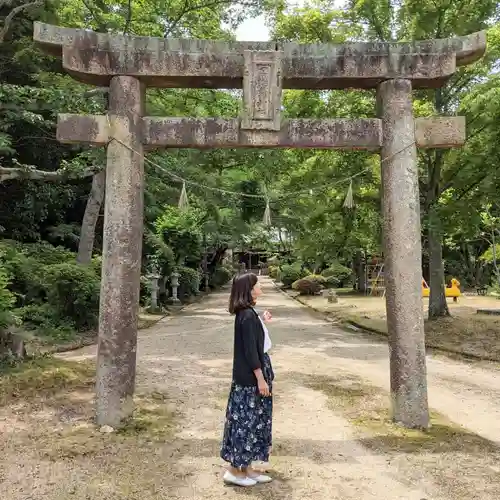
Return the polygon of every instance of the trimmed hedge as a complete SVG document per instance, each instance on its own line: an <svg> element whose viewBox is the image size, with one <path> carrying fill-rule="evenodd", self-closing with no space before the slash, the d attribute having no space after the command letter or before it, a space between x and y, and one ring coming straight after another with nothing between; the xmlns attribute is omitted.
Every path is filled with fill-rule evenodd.
<svg viewBox="0 0 500 500"><path fill-rule="evenodd" d="M282 282L285 287L292 287L293 283L302 278L306 277L310 272L303 268L299 262L289 265L285 265L281 266L278 276L280 281Z"/></svg>
<svg viewBox="0 0 500 500"><path fill-rule="evenodd" d="M324 287L326 283L326 279L319 275L310 275L293 282L292 288L297 291L302 295L313 295L320 292Z"/></svg>
<svg viewBox="0 0 500 500"><path fill-rule="evenodd" d="M331 288L341 286L351 278L352 274L352 270L341 264L337 262L334 262L326 269L322 271L321 275L327 279L327 286Z"/></svg>

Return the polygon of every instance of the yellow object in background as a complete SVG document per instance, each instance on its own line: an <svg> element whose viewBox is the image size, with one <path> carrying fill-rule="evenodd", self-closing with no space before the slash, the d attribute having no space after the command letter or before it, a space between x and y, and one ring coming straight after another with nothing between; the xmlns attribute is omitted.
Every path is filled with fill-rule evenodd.
<svg viewBox="0 0 500 500"><path fill-rule="evenodd" d="M461 292L459 287L460 283L456 278L452 278L449 286L444 286L445 292L445 297L453 297L455 303L460 295L461 297ZM422 278L422 297L429 297L430 293L430 289L425 280Z"/></svg>

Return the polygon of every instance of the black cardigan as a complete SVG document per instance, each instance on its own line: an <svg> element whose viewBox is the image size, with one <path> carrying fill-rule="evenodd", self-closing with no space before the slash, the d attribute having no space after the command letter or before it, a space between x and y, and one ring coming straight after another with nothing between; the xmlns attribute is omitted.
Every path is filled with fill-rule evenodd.
<svg viewBox="0 0 500 500"><path fill-rule="evenodd" d="M257 380L253 371L263 367L264 363L264 340L265 336L261 321L253 308L247 308L237 312L235 319L234 342L233 373L233 380L236 384L244 386L257 386Z"/></svg>

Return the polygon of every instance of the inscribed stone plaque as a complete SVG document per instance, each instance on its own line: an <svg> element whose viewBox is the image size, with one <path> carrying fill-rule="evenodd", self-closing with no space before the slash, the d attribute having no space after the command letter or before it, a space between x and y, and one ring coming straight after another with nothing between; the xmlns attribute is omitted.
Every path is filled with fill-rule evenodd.
<svg viewBox="0 0 500 500"><path fill-rule="evenodd" d="M240 128L248 130L261 130L280 131L280 116L282 85L282 51L254 51L246 50L244 54L245 65L243 79L243 90L244 110Z"/></svg>

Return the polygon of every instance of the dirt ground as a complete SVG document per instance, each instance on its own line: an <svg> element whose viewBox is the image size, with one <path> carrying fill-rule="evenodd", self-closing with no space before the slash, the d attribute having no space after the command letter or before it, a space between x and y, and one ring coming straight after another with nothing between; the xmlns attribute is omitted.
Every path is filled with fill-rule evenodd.
<svg viewBox="0 0 500 500"><path fill-rule="evenodd" d="M467 363L436 356L428 356L429 398L435 414L431 432L406 431L391 424L388 418L388 351L386 343L377 337L343 331L275 289L269 280L263 280L265 294L259 307L271 309L274 317L270 331L273 342L272 356L277 377L275 385L274 453L269 466L276 482L241 491L221 484L223 465L218 455L230 378L232 347L232 319L226 312L227 292L211 295L202 302L189 306L182 315L167 318L149 329L141 332L138 350L138 417L119 433L101 434L92 426L92 366L96 348L90 347L60 356L60 364L51 375L54 387L50 390L35 389L27 396L21 387L10 391L0 405L0 428L3 439L0 448L0 497L12 500L148 500L152 499L211 500L243 496L250 499L278 500L434 500L497 499L500 486L500 425L500 372L495 364Z"/></svg>
<svg viewBox="0 0 500 500"><path fill-rule="evenodd" d="M338 289L339 303L344 309L353 311L360 315L366 315L375 318L381 318L385 319L386 315L385 302L385 298L380 296L367 296L350 293L348 289ZM451 314L457 316L475 314L478 309L500 309L500 300L489 296L484 296L472 295L467 294L458 298L458 302L454 303L452 298L447 299L448 306ZM308 297L307 300L314 300L315 303L327 305L327 299L320 297ZM422 298L423 305L425 313L427 316L429 300L428 298ZM334 304L329 307L334 310Z"/></svg>
<svg viewBox="0 0 500 500"><path fill-rule="evenodd" d="M500 309L500 300L490 297L485 297L474 295L467 295L459 298L458 303L454 303L452 299L447 299L451 317L425 322L426 342L427 346L483 359L500 362L500 315L478 314L477 309ZM366 330L378 332L387 335L385 300L383 297L369 296L361 296L345 290L338 290L339 303L328 303L326 298L319 296L297 296L296 292L286 292L308 306L327 315L332 322L349 321ZM428 307L428 298L422 298L426 318Z"/></svg>

